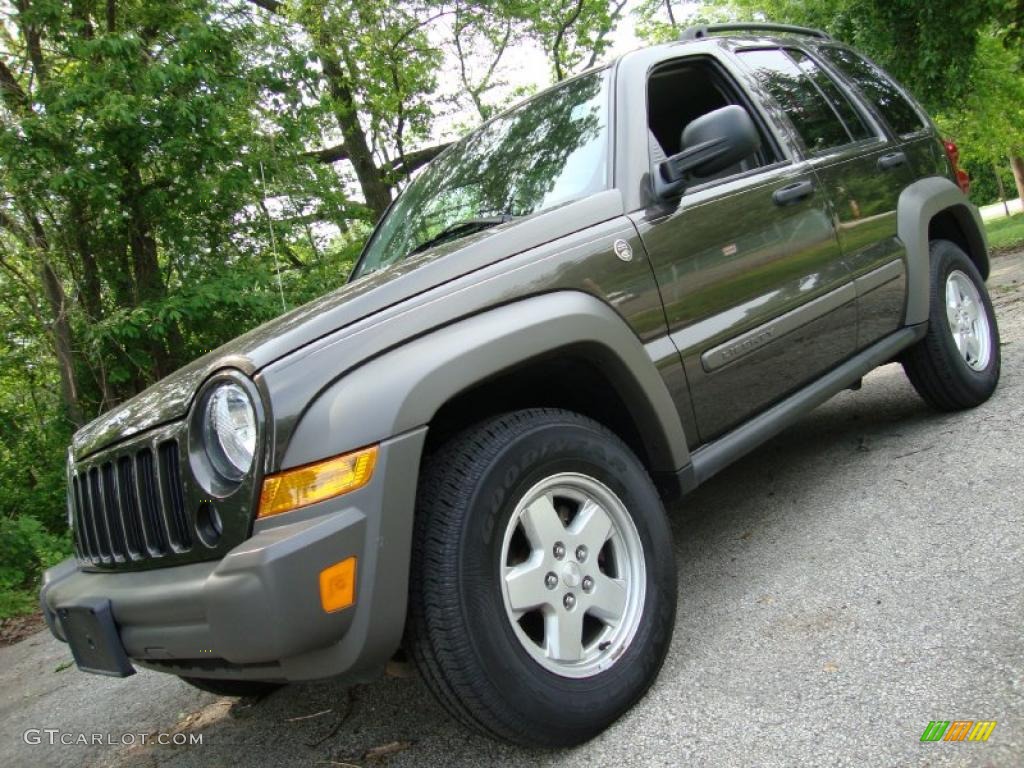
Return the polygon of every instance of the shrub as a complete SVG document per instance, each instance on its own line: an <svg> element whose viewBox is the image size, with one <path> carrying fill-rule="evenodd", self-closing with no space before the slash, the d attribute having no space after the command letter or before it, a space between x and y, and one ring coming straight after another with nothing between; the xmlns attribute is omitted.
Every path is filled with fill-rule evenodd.
<svg viewBox="0 0 1024 768"><path fill-rule="evenodd" d="M27 517L0 518L0 617L27 612L35 608L35 591L38 574L67 557L71 550L70 533L55 534L47 530L38 519Z"/></svg>

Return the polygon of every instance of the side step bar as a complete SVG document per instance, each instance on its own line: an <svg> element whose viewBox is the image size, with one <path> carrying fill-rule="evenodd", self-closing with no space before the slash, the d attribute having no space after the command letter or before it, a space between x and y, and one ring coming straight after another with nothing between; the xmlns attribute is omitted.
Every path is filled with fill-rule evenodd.
<svg viewBox="0 0 1024 768"><path fill-rule="evenodd" d="M922 338L927 331L927 322L916 326L903 328L860 352L817 380L786 398L732 431L694 451L691 456L691 465L680 472L679 483L692 489L791 425L808 412L850 386L877 367L892 360L902 351Z"/></svg>

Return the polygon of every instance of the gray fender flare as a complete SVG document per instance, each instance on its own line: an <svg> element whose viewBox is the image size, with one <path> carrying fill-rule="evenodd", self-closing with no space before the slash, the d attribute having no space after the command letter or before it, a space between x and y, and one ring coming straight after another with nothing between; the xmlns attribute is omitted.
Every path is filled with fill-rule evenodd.
<svg viewBox="0 0 1024 768"><path fill-rule="evenodd" d="M451 398L481 382L529 360L563 350L581 349L606 374L628 408L642 438L654 471L677 471L691 462L686 439L676 406L665 384L635 333L609 305L581 291L557 291L502 305L420 336L367 362L326 387L303 413L284 453L282 468L297 466L377 442L428 424L436 412Z"/></svg>
<svg viewBox="0 0 1024 768"><path fill-rule="evenodd" d="M979 256L985 260L981 268L983 276L987 276L987 244L984 227L978 210L967 198L957 185L947 178L936 176L922 179L910 185L901 193L898 203L898 234L906 249L907 257L907 297L905 325L914 325L928 321L929 316L930 274L929 223L936 214L948 210L957 220L968 239L971 253L977 260Z"/></svg>

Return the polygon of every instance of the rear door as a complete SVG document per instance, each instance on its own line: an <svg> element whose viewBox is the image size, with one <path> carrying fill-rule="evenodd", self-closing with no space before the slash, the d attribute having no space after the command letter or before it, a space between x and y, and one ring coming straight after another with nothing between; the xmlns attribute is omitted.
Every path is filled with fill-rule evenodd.
<svg viewBox="0 0 1024 768"><path fill-rule="evenodd" d="M856 324L855 296L848 270L842 260L828 202L810 165L794 156L787 137L770 130L771 116L759 115L728 61L705 56L671 59L652 69L648 83L648 117L652 143L651 172L657 172L658 155L678 151L678 135L691 119L727 103L740 103L753 113L764 134L761 156L711 180L696 181L678 198L655 201L632 215L650 258L663 299L670 336L680 352L701 442L710 441L854 353ZM671 124L673 108L682 116L678 125Z"/></svg>
<svg viewBox="0 0 1024 768"><path fill-rule="evenodd" d="M900 193L915 177L908 147L892 137L876 117L847 96L829 71L806 51L793 47L750 53L748 59L752 66L778 77L801 77L812 84L833 111L833 125L843 125L849 142L828 147L816 147L805 137L805 150L826 194L830 199L845 263L853 277L858 296L858 348L863 348L897 328L901 322L905 301L905 250L897 235L897 206ZM787 113L797 115L798 105L787 104ZM787 99L787 93L777 93L779 100Z"/></svg>
<svg viewBox="0 0 1024 768"><path fill-rule="evenodd" d="M905 90L877 66L850 49L832 44L817 46L813 52L860 97L861 102L873 109L875 115L887 130L886 134L908 157L910 166L917 178L933 175L949 176L948 158L933 125L924 111Z"/></svg>

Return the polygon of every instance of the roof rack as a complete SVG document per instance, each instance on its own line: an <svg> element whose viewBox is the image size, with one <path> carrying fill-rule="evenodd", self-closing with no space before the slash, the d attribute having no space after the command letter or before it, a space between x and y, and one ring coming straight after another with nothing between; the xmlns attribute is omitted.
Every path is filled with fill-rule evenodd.
<svg viewBox="0 0 1024 768"><path fill-rule="evenodd" d="M830 35L821 30L793 25L755 22L737 22L702 25L690 27L681 33L680 40L687 41L706 38L716 33L727 32L779 32L809 36L827 40L831 39Z"/></svg>

